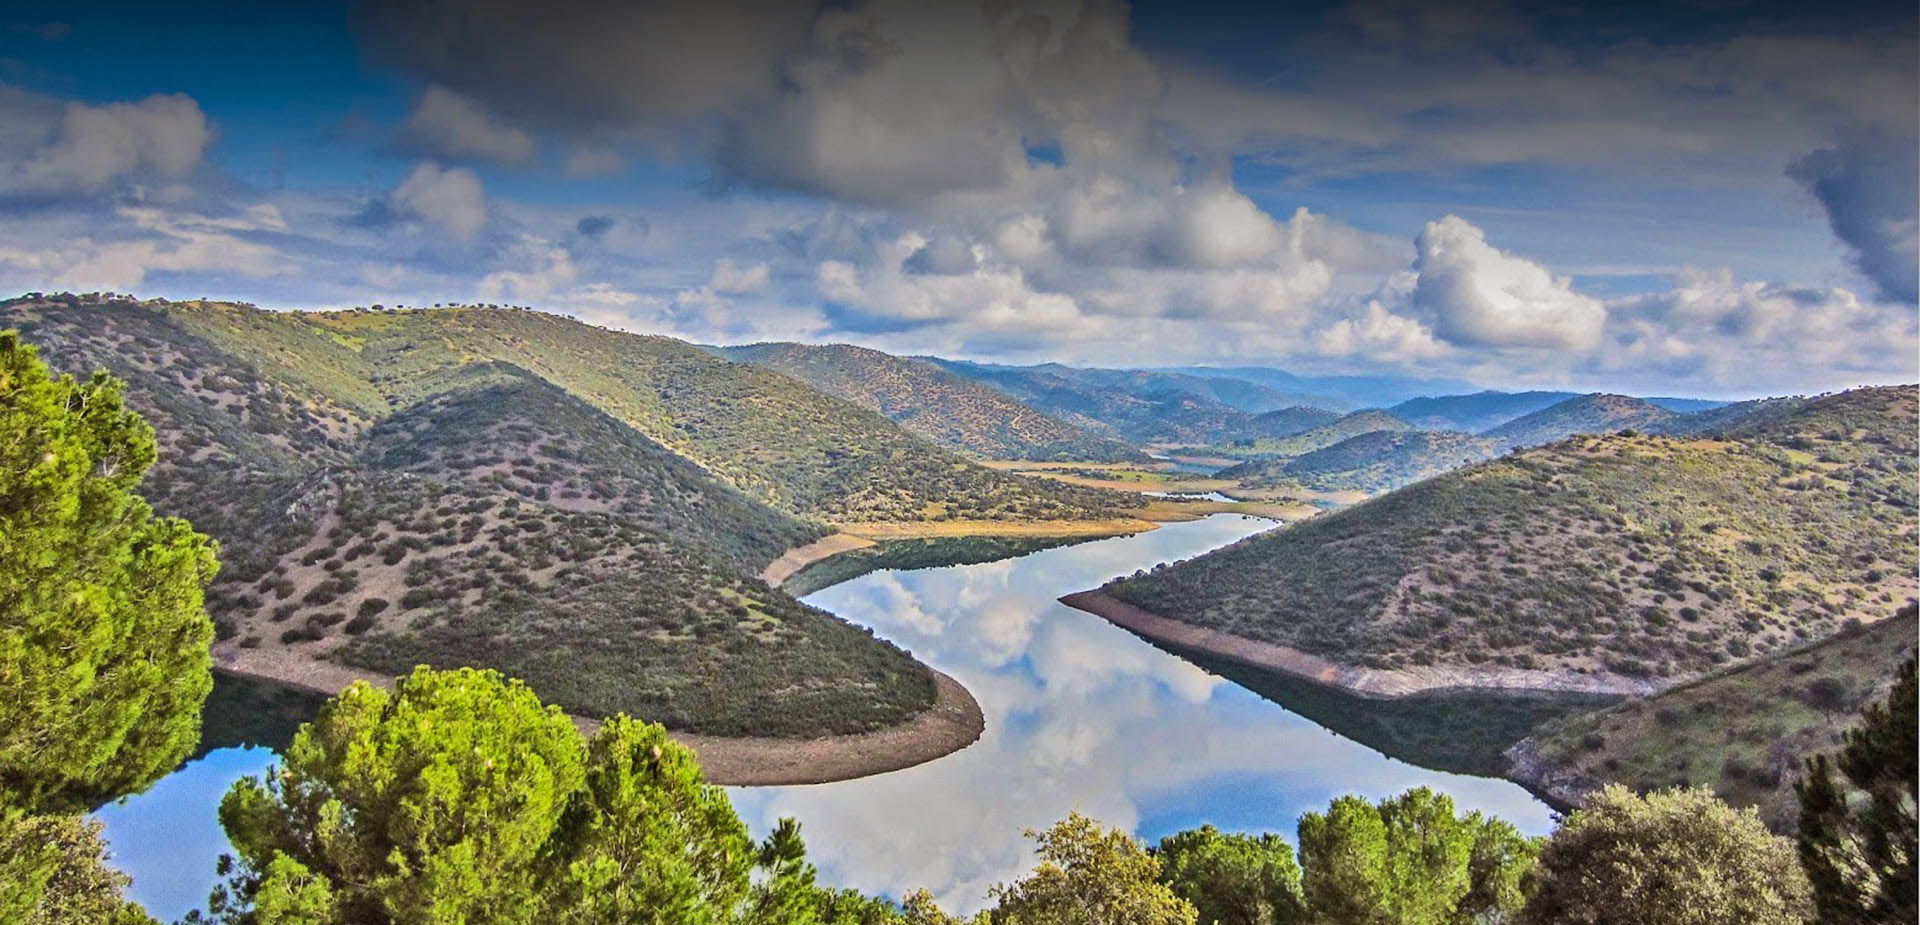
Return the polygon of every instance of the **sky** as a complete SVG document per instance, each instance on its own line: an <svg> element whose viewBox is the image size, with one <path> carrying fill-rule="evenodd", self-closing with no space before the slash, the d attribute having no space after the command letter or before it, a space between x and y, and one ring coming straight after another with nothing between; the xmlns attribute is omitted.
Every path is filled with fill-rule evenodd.
<svg viewBox="0 0 1920 925"><path fill-rule="evenodd" d="M1548 387L1741 397L1920 379L1920 17L1912 3L1398 3L1229 4L1052 0L620 3L597 0L381 0L180 5L25 1L0 12L0 292L113 290L147 297L240 299L273 308L496 302L565 313L605 327L722 343L799 339L981 360L1123 366L1266 364L1306 373L1415 373L1505 388Z"/></svg>

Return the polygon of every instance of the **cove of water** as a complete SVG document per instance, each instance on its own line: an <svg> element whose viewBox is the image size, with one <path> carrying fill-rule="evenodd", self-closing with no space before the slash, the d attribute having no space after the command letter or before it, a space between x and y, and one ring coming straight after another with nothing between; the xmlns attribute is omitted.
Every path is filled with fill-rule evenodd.
<svg viewBox="0 0 1920 925"><path fill-rule="evenodd" d="M975 745L926 765L853 781L792 787L730 789L735 807L757 836L783 816L797 817L823 883L894 896L925 886L951 910L969 912L984 904L989 886L1018 877L1033 863L1025 829L1045 827L1075 810L1149 839L1208 822L1226 830L1280 832L1292 841L1298 817L1345 793L1381 798L1421 784L1448 792L1460 806L1494 813L1533 835L1548 831L1552 811L1519 786L1494 778L1497 751L1541 718L1571 707L1537 700L1490 710L1487 704L1439 698L1427 703L1366 701L1228 665L1211 664L1212 672L1054 599L1160 562L1190 557L1273 525L1238 515L1218 515L1137 535L1046 548L975 564L872 570L813 592L804 599L893 641L965 684L986 712L987 730ZM220 796L240 776L263 772L313 699L224 679L208 711L203 753L145 793L100 810L115 864L135 878L129 894L165 921L204 904L224 842L215 814Z"/></svg>

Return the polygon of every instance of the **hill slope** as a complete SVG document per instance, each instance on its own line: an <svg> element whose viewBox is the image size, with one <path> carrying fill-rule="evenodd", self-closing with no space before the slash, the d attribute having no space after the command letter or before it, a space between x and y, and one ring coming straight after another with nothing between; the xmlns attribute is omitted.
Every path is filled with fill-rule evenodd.
<svg viewBox="0 0 1920 925"><path fill-rule="evenodd" d="M1245 487L1262 488L1298 485L1318 491L1359 491L1371 494L1389 490L1496 456L1500 446L1491 439L1451 431L1373 430L1299 456L1253 460L1218 473L1218 477L1237 479Z"/></svg>
<svg viewBox="0 0 1920 925"><path fill-rule="evenodd" d="M55 368L83 374L102 367L127 381L127 399L158 431L162 456L143 489L163 512L182 514L222 542L223 573L207 598L229 657L271 656L286 665L335 663L389 673L419 662L497 666L524 677L548 699L587 716L623 710L705 733L801 736L863 731L905 719L933 702L933 674L902 652L753 578L782 551L825 534L820 518L1088 516L1118 496L993 473L905 433L887 419L756 368L730 363L676 341L604 332L563 318L502 309L281 313L222 303L173 303L58 296L0 304L0 326L19 328Z"/></svg>
<svg viewBox="0 0 1920 925"><path fill-rule="evenodd" d="M1514 393L1486 390L1477 393L1413 398L1390 407L1388 411L1419 428L1434 430L1449 430L1479 433L1577 396L1573 392L1533 391Z"/></svg>
<svg viewBox="0 0 1920 925"><path fill-rule="evenodd" d="M1807 758L1836 749L1865 704L1883 698L1904 658L1912 651L1920 625L1911 606L1894 618L1844 630L1818 643L1735 668L1651 696L1549 722L1515 752L1529 766L1527 784L1556 786L1556 796L1567 801L1606 782L1618 781L1642 792L1670 786L1708 786L1736 806L1759 806L1764 819L1777 831L1791 831L1799 809L1792 785L1802 777Z"/></svg>
<svg viewBox="0 0 1920 925"><path fill-rule="evenodd" d="M1236 448L1262 457L1295 457L1330 447L1350 438L1373 432L1397 432L1412 429L1408 423L1386 412L1377 410L1367 410L1350 413L1324 424L1284 437L1273 439L1255 439L1250 446L1237 444ZM1221 477L1234 477L1223 471Z"/></svg>
<svg viewBox="0 0 1920 925"><path fill-rule="evenodd" d="M1020 401L1047 414L1094 432L1138 444L1206 444L1238 437L1252 418L1248 413L1212 398L1180 387L1178 377L1114 370L1085 370L1054 364L1026 367L982 364L926 357L951 372L1002 391ZM1292 403L1277 397L1275 407Z"/></svg>
<svg viewBox="0 0 1920 925"><path fill-rule="evenodd" d="M1680 415L1646 401L1628 396L1595 393L1567 399L1510 421L1483 433L1509 447L1533 446L1554 442L1578 434L1609 433L1625 429L1656 430Z"/></svg>
<svg viewBox="0 0 1920 925"><path fill-rule="evenodd" d="M1520 452L1400 489L1383 497L1103 587L1108 597L1185 623L1369 668L1497 667L1614 675L1661 682L1692 677L1721 665L1826 637L1848 619L1879 620L1916 591L1915 388L1888 387L1830 395L1737 440L1682 440L1651 436L1588 436Z"/></svg>
<svg viewBox="0 0 1920 925"><path fill-rule="evenodd" d="M1101 436L1036 411L1000 391L955 374L932 363L848 345L808 345L789 343L767 343L717 349L726 358L772 369L798 379L822 391L883 414L910 431L946 448L988 458L1035 460L1145 461L1145 454L1118 440Z"/></svg>

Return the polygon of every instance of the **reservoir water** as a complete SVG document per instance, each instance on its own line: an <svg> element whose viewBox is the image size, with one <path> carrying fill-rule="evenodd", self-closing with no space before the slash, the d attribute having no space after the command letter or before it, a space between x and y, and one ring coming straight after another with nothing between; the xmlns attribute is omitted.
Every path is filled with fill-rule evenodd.
<svg viewBox="0 0 1920 925"><path fill-rule="evenodd" d="M1228 830L1280 832L1292 843L1297 817L1347 792L1379 798L1422 784L1448 792L1460 806L1497 814L1534 835L1551 826L1551 810L1517 785L1492 777L1498 748L1550 708L1536 703L1504 708L1440 699L1428 704L1366 702L1227 665L1212 672L1054 599L1154 564L1193 556L1273 525L1250 517L1218 515L1137 535L1062 546L980 564L869 572L811 593L805 600L885 636L965 684L986 712L986 732L972 747L919 767L836 784L730 790L735 807L758 836L782 816L797 817L823 883L894 896L925 886L950 909L970 912L984 903L989 886L1019 876L1033 861L1024 829L1044 827L1075 810L1150 839L1207 822ZM225 682L208 714L204 753L145 793L100 810L115 863L134 877L130 893L164 921L204 904L225 841L215 817L218 800L235 779L265 770L288 727L312 701Z"/></svg>

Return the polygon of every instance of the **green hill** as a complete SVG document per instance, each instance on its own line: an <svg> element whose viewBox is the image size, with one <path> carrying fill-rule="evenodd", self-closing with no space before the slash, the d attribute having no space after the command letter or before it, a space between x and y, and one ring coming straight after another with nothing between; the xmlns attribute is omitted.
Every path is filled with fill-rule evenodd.
<svg viewBox="0 0 1920 925"><path fill-rule="evenodd" d="M1499 445L1489 438L1448 431L1379 430L1367 432L1300 456L1258 459L1220 472L1219 477L1237 479L1248 488L1279 488L1297 484L1316 491L1360 491L1373 495L1496 456Z"/></svg>
<svg viewBox="0 0 1920 925"><path fill-rule="evenodd" d="M1000 391L927 362L848 345L806 345L790 343L768 343L718 349L720 356L782 372L828 393L887 416L907 430L948 449L987 458L1034 460L1080 460L1110 462L1143 462L1148 457L1130 445L1040 413Z"/></svg>
<svg viewBox="0 0 1920 925"><path fill-rule="evenodd" d="M1042 412L1085 429L1137 445L1204 445L1235 439L1245 431L1253 415L1193 389L1204 385L1210 393L1215 384L1203 378L1118 370L1085 370L1052 363L1038 366L1008 366L924 358L956 374L994 388Z"/></svg>
<svg viewBox="0 0 1920 925"><path fill-rule="evenodd" d="M1890 386L1827 396L1734 440L1686 440L1646 435L1587 436L1515 453L1406 487L1365 503L1246 540L1198 558L1114 582L1102 590L1114 598L1171 618L1369 668L1498 666L1617 674L1660 682L1694 677L1717 667L1827 637L1849 619L1876 621L1916 594L1915 388Z"/></svg>
<svg viewBox="0 0 1920 925"><path fill-rule="evenodd" d="M1680 415L1654 428L1655 432L1676 436L1689 435L1717 434L1754 423L1768 417L1788 414L1805 405L1811 399L1801 396L1788 396L1744 401Z"/></svg>
<svg viewBox="0 0 1920 925"><path fill-rule="evenodd" d="M547 698L587 716L624 710L708 733L800 736L860 731L898 721L932 703L932 674L904 653L753 578L784 550L824 535L831 520L1078 518L1107 514L1124 496L1019 478L980 467L904 432L885 418L758 368L727 362L683 342L603 331L561 317L491 307L424 311L266 312L245 305L56 297L0 303L0 327L18 328L56 369L83 374L101 367L126 380L128 402L155 426L163 452L144 489L162 511L184 515L222 542L223 573L207 598L227 651L395 672L417 663L491 665L524 677Z"/></svg>
<svg viewBox="0 0 1920 925"><path fill-rule="evenodd" d="M1529 784L1559 782L1562 800L1607 782L1620 782L1642 791L1674 786L1709 786L1735 806L1759 806L1763 818L1776 830L1791 831L1799 810L1792 786L1803 775L1805 759L1836 749L1865 704L1882 699L1920 631L1912 606L1891 620L1847 628L1818 643L1717 673L1654 695L1547 723L1515 755L1527 755Z"/></svg>
<svg viewBox="0 0 1920 925"><path fill-rule="evenodd" d="M1571 398L1515 419L1483 433L1509 447L1532 446L1555 442L1579 434L1609 433L1629 429L1655 431L1680 416L1676 413L1644 400L1620 395L1596 393Z"/></svg>
<svg viewBox="0 0 1920 925"><path fill-rule="evenodd" d="M1351 413L1325 423L1288 436L1236 441L1231 448L1236 453L1258 457L1296 457L1332 446L1350 438L1374 432L1397 432L1412 429L1408 423L1384 411L1366 410ZM1222 478L1235 478L1235 468L1218 473ZM1248 473L1260 468L1259 461L1249 463Z"/></svg>
<svg viewBox="0 0 1920 925"><path fill-rule="evenodd" d="M1575 397L1576 393L1552 391L1532 391L1513 393L1485 389L1478 393L1413 398L1385 409L1419 428L1433 430L1448 430L1479 433Z"/></svg>
<svg viewBox="0 0 1920 925"><path fill-rule="evenodd" d="M1331 424L1342 417L1338 413L1308 406L1294 406L1256 414L1244 429L1245 439L1272 438L1286 438L1319 427Z"/></svg>

